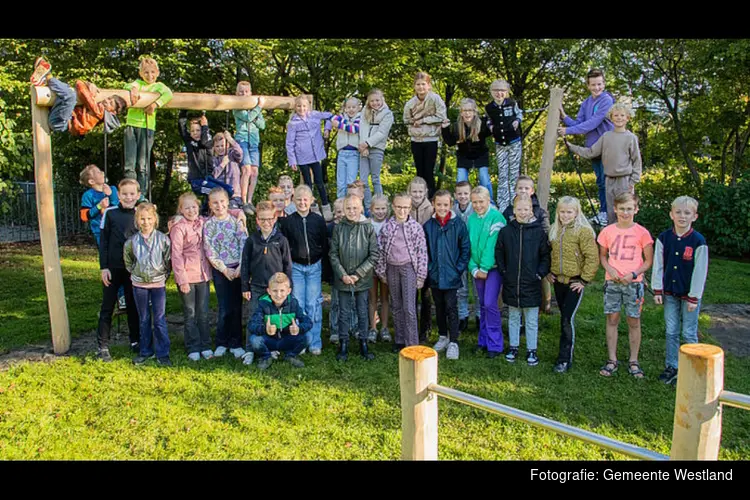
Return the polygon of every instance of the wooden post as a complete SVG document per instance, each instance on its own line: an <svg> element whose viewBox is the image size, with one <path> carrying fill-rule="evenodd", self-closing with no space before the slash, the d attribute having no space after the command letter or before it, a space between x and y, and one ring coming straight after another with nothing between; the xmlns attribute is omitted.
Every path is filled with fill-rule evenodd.
<svg viewBox="0 0 750 500"><path fill-rule="evenodd" d="M547 119L542 157L537 184L537 194L539 201L541 207L549 213L548 204L550 194L551 178L556 150L557 140L557 132L560 116L559 109L562 101L563 93L563 89L554 87L550 91L550 101L547 110ZM548 281L543 280L542 285L543 296L542 313L551 314L551 287ZM550 223L554 222L550 219Z"/></svg>
<svg viewBox="0 0 750 500"><path fill-rule="evenodd" d="M678 377L677 382L672 444L670 458L674 460L718 460L721 435L721 409L719 397L723 389L724 373L724 351L716 346L704 344L685 344L680 348Z"/></svg>
<svg viewBox="0 0 750 500"><path fill-rule="evenodd" d="M416 345L401 350L399 357L399 368L402 412L402 460L437 460L438 426L438 411L437 396L428 392L427 388L430 384L437 383L437 353L432 348Z"/></svg>
<svg viewBox="0 0 750 500"><path fill-rule="evenodd" d="M36 195L45 278L53 345L55 354L64 354L69 350L71 341L65 295L61 269L55 215L50 132L48 122L49 109L36 106L36 87L32 87L31 92L32 123L36 190Z"/></svg>

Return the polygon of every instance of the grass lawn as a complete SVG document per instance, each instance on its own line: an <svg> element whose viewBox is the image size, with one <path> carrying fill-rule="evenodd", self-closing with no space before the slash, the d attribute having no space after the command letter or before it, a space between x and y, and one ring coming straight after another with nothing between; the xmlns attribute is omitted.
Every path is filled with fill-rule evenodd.
<svg viewBox="0 0 750 500"><path fill-rule="evenodd" d="M134 367L125 347L113 347L114 363L104 364L92 357L64 357L52 363L22 363L0 372L0 459L398 459L400 455L400 408L397 359L388 346L375 346L376 360L366 364L354 354L346 364L335 363L334 350L325 343L322 357L303 356L308 367L297 371L285 363L276 363L265 373L229 358L191 364L186 359L180 334L172 335L174 368ZM440 355L439 383L666 454L670 453L675 390L656 381L664 362L663 312L650 301L644 309L641 362L648 378L639 382L628 376L623 366L612 380L596 375L606 357L601 272L597 282L588 287L577 320L574 369L563 377L552 372L559 339L559 316L540 318L539 366L511 365L500 358L490 360L471 352L477 336L473 326L462 338L460 361L449 363ZM572 439L441 399L439 458L469 460L620 459L624 457ZM49 343L49 325L40 247L29 246L0 246L0 354L28 345ZM63 246L61 256L73 337L94 331L101 297L98 264L93 250ZM750 264L712 258L705 303L750 303ZM750 459L750 413L728 407L724 412L721 459ZM750 394L750 359L726 355L726 389ZM167 313L180 313L181 307L175 285L169 282ZM621 324L619 359L627 359L627 329ZM702 314L700 331L705 331L711 320Z"/></svg>

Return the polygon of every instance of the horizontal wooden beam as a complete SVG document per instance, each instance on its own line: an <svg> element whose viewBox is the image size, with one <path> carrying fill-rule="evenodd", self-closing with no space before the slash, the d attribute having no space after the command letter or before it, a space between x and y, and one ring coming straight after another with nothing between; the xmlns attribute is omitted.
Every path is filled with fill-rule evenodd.
<svg viewBox="0 0 750 500"><path fill-rule="evenodd" d="M164 105L164 108L192 110L219 111L241 109L253 109L257 104L259 96L245 96L213 94L175 92L171 101ZM263 108L269 110L277 109L286 110L294 110L294 97L284 96L262 96L264 99ZM47 86L40 86L33 89L37 106L44 107L50 107L54 103L56 96ZM97 97L97 102L113 95L118 95L130 103L129 90L100 89L100 93ZM159 94L151 92L141 92L139 101L132 107L139 108L144 108L158 99Z"/></svg>

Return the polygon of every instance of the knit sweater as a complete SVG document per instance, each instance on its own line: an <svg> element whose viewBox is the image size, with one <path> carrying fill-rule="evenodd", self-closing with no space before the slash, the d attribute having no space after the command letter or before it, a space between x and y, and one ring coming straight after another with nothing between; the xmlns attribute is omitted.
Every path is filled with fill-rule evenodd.
<svg viewBox="0 0 750 500"><path fill-rule="evenodd" d="M570 143L570 150L584 158L597 158L601 155L605 177L616 177L629 176L631 185L638 183L641 177L642 169L642 163L637 136L628 130L622 132L610 131L603 134L590 148L584 148Z"/></svg>
<svg viewBox="0 0 750 500"><path fill-rule="evenodd" d="M614 103L614 99L612 95L607 92L604 92L596 98L590 96L582 103L578 113L576 119L566 116L563 120L566 127L566 134L570 135L581 134L585 134L585 147L590 147L606 132L614 129L614 126L607 116L610 109Z"/></svg>
<svg viewBox="0 0 750 500"><path fill-rule="evenodd" d="M361 114L357 113L354 117L349 117L346 113L336 115L331 119L338 121L338 131L336 141L336 146L337 150L341 150L348 146L350 147L357 148L360 142L360 128Z"/></svg>
<svg viewBox="0 0 750 500"><path fill-rule="evenodd" d="M204 223L204 249L206 257L214 268L223 273L227 267L238 267L241 263L243 247L248 236L246 226L229 214L225 219L218 219L212 216Z"/></svg>

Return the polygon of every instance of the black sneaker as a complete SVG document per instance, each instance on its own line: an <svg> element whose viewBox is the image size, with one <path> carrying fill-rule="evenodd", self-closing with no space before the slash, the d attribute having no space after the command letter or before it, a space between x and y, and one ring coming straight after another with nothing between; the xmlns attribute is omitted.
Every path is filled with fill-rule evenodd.
<svg viewBox="0 0 750 500"><path fill-rule="evenodd" d="M570 369L570 363L568 362L559 362L554 366L553 370L557 373L564 373L569 371Z"/></svg>
<svg viewBox="0 0 750 500"><path fill-rule="evenodd" d="M659 375L658 380L666 384L671 384L676 383L678 372L676 368L668 367Z"/></svg>
<svg viewBox="0 0 750 500"><path fill-rule="evenodd" d="M305 366L304 362L297 357L295 356L291 356L293 357L287 357L286 359L289 364L296 368L302 368Z"/></svg>
<svg viewBox="0 0 750 500"><path fill-rule="evenodd" d="M173 365L169 357L165 357L163 358L159 358L157 361L159 365L164 366L170 367L173 366Z"/></svg>
<svg viewBox="0 0 750 500"><path fill-rule="evenodd" d="M131 342L130 347L131 352L138 353L139 353L139 347L140 349L139 342Z"/></svg>
<svg viewBox="0 0 750 500"><path fill-rule="evenodd" d="M515 362L518 356L518 347L510 347L508 351L505 356L506 361L513 363Z"/></svg>
<svg viewBox="0 0 750 500"><path fill-rule="evenodd" d="M98 357L104 362L109 362L113 361L111 356L108 348L102 348L98 350Z"/></svg>
<svg viewBox="0 0 750 500"><path fill-rule="evenodd" d="M133 364L136 365L142 365L147 361L150 359L154 358L154 355L148 356L140 356L140 355L133 359Z"/></svg>
<svg viewBox="0 0 750 500"><path fill-rule="evenodd" d="M269 368L273 362L273 358L272 357L268 357L268 358L261 359L257 364L259 370L265 370Z"/></svg>
<svg viewBox="0 0 750 500"><path fill-rule="evenodd" d="M459 326L458 328L460 333L464 333L467 330L468 326L468 318L464 318L459 320Z"/></svg>
<svg viewBox="0 0 750 500"><path fill-rule="evenodd" d="M527 354L527 364L530 366L534 366L538 365L539 361L539 359L537 355L536 350L529 350Z"/></svg>
<svg viewBox="0 0 750 500"><path fill-rule="evenodd" d="M475 316L475 322L477 333L480 329L480 318L479 316Z"/></svg>

